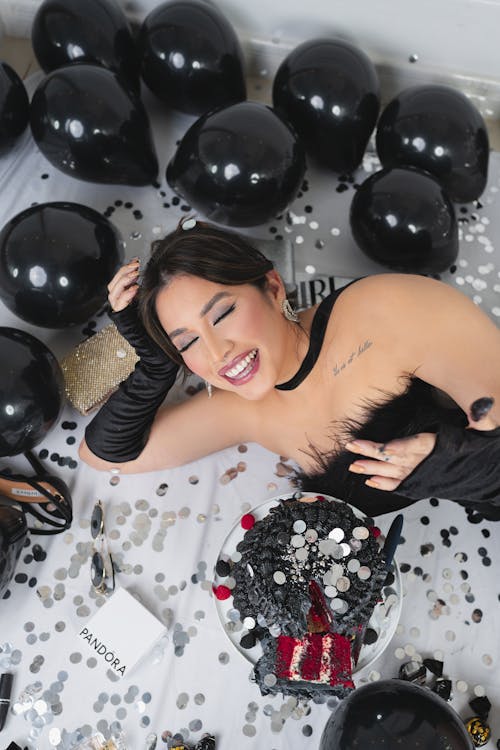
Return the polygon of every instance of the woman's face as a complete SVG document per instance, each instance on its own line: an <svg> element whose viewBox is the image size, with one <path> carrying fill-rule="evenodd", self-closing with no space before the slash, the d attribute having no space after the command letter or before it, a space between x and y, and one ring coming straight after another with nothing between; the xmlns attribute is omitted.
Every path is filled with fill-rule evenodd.
<svg viewBox="0 0 500 750"><path fill-rule="evenodd" d="M283 286L278 274L272 270L268 275L268 288L264 292L249 284L231 286L218 284L190 275L177 276L158 293L156 304L157 314L160 322L190 370L217 387L235 392L247 399L259 399L279 381L284 358L287 325L282 316L280 305L284 295Z"/></svg>

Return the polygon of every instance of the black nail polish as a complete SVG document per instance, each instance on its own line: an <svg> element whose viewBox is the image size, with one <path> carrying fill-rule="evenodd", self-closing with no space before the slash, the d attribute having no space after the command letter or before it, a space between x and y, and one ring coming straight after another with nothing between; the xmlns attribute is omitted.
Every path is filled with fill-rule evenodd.
<svg viewBox="0 0 500 750"><path fill-rule="evenodd" d="M474 421L478 421L487 415L491 409L494 403L494 399L490 397L483 397L478 399L473 402L470 408L471 419Z"/></svg>

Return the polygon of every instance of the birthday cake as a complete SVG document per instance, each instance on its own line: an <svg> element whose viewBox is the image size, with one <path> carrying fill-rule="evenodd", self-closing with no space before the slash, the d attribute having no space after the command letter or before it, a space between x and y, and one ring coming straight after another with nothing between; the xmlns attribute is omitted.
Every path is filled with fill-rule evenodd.
<svg viewBox="0 0 500 750"><path fill-rule="evenodd" d="M282 500L262 519L249 526L237 546L236 562L231 561L230 574L234 582L232 593L234 607L238 612L246 632L241 641L242 647L249 647L260 641L263 653L255 666L255 676L263 695L278 692L311 698L319 692L342 697L354 688L352 672L359 655L366 626L378 601L387 575L385 561L378 539L380 532L371 519L360 519L347 504L316 496L301 499L294 497ZM229 564L219 560L219 572Z"/></svg>

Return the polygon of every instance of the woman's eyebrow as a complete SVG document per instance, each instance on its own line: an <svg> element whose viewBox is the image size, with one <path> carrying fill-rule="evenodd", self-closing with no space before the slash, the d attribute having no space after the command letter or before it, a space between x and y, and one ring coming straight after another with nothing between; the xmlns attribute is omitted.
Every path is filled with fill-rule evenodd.
<svg viewBox="0 0 500 750"><path fill-rule="evenodd" d="M230 296L230 292L219 292L212 297L202 308L200 312L200 318L204 317L212 308L216 303L222 299ZM171 339L185 332L189 329L183 328L178 328L167 334L169 337Z"/></svg>
<svg viewBox="0 0 500 750"><path fill-rule="evenodd" d="M204 317L212 308L217 302L226 297L230 296L229 292L222 291L216 294L204 305L200 313L200 317Z"/></svg>

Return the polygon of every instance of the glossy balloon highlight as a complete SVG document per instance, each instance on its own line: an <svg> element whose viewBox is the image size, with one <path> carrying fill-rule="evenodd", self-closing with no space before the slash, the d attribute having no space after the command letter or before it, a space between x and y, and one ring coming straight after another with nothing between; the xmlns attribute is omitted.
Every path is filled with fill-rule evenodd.
<svg viewBox="0 0 500 750"><path fill-rule="evenodd" d="M32 98L30 118L33 137L45 157L59 170L76 178L93 182L138 186L151 185L157 177L158 167L149 120L143 104L130 87L113 72L103 67L79 63L53 71L39 84Z"/></svg>
<svg viewBox="0 0 500 750"><path fill-rule="evenodd" d="M0 350L2 354L2 366L0 370L0 456L12 456L30 450L40 443L59 418L64 402L64 382L61 369L55 357L47 346L30 334L12 327L0 327Z"/></svg>
<svg viewBox="0 0 500 750"><path fill-rule="evenodd" d="M264 223L286 208L299 190L305 172L305 159L302 145L288 125L269 107L254 102L243 102L209 113L198 120L187 131L167 169L167 181L189 204L213 221L232 226L253 226Z"/></svg>
<svg viewBox="0 0 500 750"><path fill-rule="evenodd" d="M370 136L375 126L380 106L379 83L374 65L365 53L348 42L338 39L319 38L304 42L294 49L282 62L276 74L273 85L273 103L276 109L287 117L305 143L307 151L321 164L337 172L352 172L361 162Z"/></svg>
<svg viewBox="0 0 500 750"><path fill-rule="evenodd" d="M0 157L9 152L17 140L27 127L29 120L29 99L23 83L15 71L5 62L0 62Z"/></svg>
<svg viewBox="0 0 500 750"><path fill-rule="evenodd" d="M123 260L122 244L117 231L109 221L96 211L83 205L66 202L56 202L36 205L18 214L7 223L0 233L0 298L13 313L34 325L52 328L60 328L85 322L105 303L107 296L107 285Z"/></svg>
<svg viewBox="0 0 500 750"><path fill-rule="evenodd" d="M427 173L412 167L380 170L364 181L355 194L350 208L350 225L354 239L367 256L392 270L416 273L438 273L447 269L456 259L458 252L458 228L453 204L438 181Z"/></svg>
<svg viewBox="0 0 500 750"><path fill-rule="evenodd" d="M160 4L149 13L141 26L137 42L143 80L153 93L172 108L188 114L201 115L212 109L244 100L246 96L243 53L237 36L232 26L216 6L206 0L175 0Z"/></svg>
<svg viewBox="0 0 500 750"><path fill-rule="evenodd" d="M318 750L399 750L403 747L408 750L473 750L473 746L459 716L445 701L430 690L401 680L383 680L359 687L343 700L326 724Z"/></svg>
<svg viewBox="0 0 500 750"><path fill-rule="evenodd" d="M489 141L485 123L480 113L463 93L450 87L441 85L419 85L404 90L389 103L381 115L377 129L376 146L380 160L384 166L411 165L428 171L439 179L452 200L459 202L469 202L478 198L485 189L488 173Z"/></svg>
<svg viewBox="0 0 500 750"><path fill-rule="evenodd" d="M132 32L124 12L118 3L112 0L44 0L38 8L33 21L31 35L33 50L40 65L44 71L48 72L75 62L83 62L101 65L110 69L123 76L137 88L139 84L139 66Z"/></svg>

